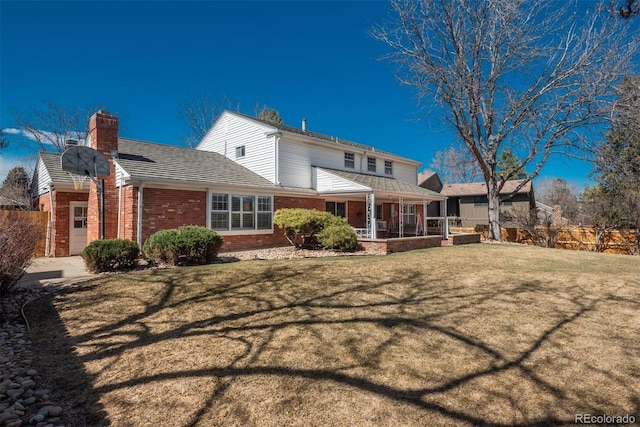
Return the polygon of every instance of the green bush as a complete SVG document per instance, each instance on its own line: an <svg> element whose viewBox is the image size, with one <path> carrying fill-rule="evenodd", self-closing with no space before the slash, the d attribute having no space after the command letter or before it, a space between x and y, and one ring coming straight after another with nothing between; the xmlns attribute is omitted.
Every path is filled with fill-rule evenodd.
<svg viewBox="0 0 640 427"><path fill-rule="evenodd" d="M274 222L278 227L282 228L288 240L296 247L309 247L317 244L316 235L328 226L348 226L345 219L339 217L327 212L321 212L314 209L290 208L284 208L275 212L274 218Z"/></svg>
<svg viewBox="0 0 640 427"><path fill-rule="evenodd" d="M92 242L82 251L80 255L84 260L89 271L94 272L99 272L121 270L129 269L135 267L139 253L139 246L134 242L124 239L109 239L105 240L97 240Z"/></svg>
<svg viewBox="0 0 640 427"><path fill-rule="evenodd" d="M331 225L323 229L317 236L319 242L323 247L330 248L341 251L353 251L357 246L357 236L354 230L348 224L341 224L339 225Z"/></svg>
<svg viewBox="0 0 640 427"><path fill-rule="evenodd" d="M159 263L166 264L174 264L175 262L174 256L176 252L175 247L177 234L177 230L173 229L163 230L154 233L143 245L143 250L145 257L153 260Z"/></svg>
<svg viewBox="0 0 640 427"><path fill-rule="evenodd" d="M223 238L218 233L205 227L191 225L168 230L163 230L156 233L149 238L142 247L146 257L160 263L174 265L199 265L211 263L216 259L219 250L223 243Z"/></svg>

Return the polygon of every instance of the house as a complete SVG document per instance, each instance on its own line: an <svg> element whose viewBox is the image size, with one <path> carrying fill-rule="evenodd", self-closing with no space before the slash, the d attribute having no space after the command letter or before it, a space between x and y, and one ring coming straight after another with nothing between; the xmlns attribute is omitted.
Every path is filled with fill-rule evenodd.
<svg viewBox="0 0 640 427"><path fill-rule="evenodd" d="M301 129L273 123L229 111L223 113L195 149L153 143L119 137L119 119L104 111L100 111L90 118L90 131L84 144L101 152L108 160L111 174L104 178L105 238L128 238L142 245L152 234L160 230L191 224L209 227L225 237L222 250L232 250L287 245L283 232L273 225L273 214L277 209L298 207L325 210L344 217L365 238L375 239L382 230L399 236L424 233L426 207L430 202L446 200L444 196L417 185L418 162L367 146L308 131L304 122ZM40 210L52 212L48 235L48 253L56 257L79 253L88 243L100 237L99 199L96 183L88 180L81 189L61 167L59 153L40 152L34 173L32 191Z"/></svg>
<svg viewBox="0 0 640 427"><path fill-rule="evenodd" d="M442 195L447 196L446 209L447 214L453 224L464 227L474 227L478 225L485 225L489 223L488 216L488 209L487 188L485 182L468 183L444 184L432 177L428 179L423 179L420 184L425 187L438 192ZM516 191L523 180L508 180L505 184L500 194L501 200L501 214L506 220L501 224L506 227L516 225L509 222L509 214L515 210L525 209L530 210L536 206L532 182L528 182Z"/></svg>

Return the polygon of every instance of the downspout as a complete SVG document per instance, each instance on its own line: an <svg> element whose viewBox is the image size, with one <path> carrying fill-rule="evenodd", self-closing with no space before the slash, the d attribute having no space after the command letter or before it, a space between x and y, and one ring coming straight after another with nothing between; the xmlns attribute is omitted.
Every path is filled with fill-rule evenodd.
<svg viewBox="0 0 640 427"><path fill-rule="evenodd" d="M140 250L142 250L142 244L143 246L142 238L143 234L142 233L142 229L143 207L143 194L144 182L141 182L138 188L138 207L137 230L137 242L139 246Z"/></svg>
<svg viewBox="0 0 640 427"><path fill-rule="evenodd" d="M120 182L120 184L118 196L118 207L117 234L117 238L120 239L121 231L121 217L122 197L122 182Z"/></svg>
<svg viewBox="0 0 640 427"><path fill-rule="evenodd" d="M53 185L51 182L49 185L50 211L49 214L49 219L47 227L46 241L45 248L45 253L47 257L51 256L51 234L53 225L54 211L54 205L52 193L53 191Z"/></svg>
<svg viewBox="0 0 640 427"><path fill-rule="evenodd" d="M280 186L279 173L279 145L280 137L278 133L276 133L274 137L275 145L275 162L274 160L275 168L275 181L276 185Z"/></svg>

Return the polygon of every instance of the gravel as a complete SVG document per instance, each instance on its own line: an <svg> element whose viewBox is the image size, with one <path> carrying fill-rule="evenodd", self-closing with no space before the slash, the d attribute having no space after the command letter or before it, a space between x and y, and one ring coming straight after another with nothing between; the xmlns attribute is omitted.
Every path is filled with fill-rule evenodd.
<svg viewBox="0 0 640 427"><path fill-rule="evenodd" d="M44 288L22 288L12 290L11 294L1 297L0 306L2 315L0 333L0 426L7 427L33 426L38 427L68 427L58 422L64 411L63 407L50 401L50 390L42 384L42 378L32 365L35 350L29 337L29 332L21 313L23 305L48 293Z"/></svg>

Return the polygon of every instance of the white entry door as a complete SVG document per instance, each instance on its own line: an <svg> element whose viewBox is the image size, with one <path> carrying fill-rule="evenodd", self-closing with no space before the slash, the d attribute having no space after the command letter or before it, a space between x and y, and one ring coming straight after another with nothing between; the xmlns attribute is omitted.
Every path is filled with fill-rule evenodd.
<svg viewBox="0 0 640 427"><path fill-rule="evenodd" d="M87 220L88 202L70 202L70 218L69 249L70 255L78 255L87 245Z"/></svg>

